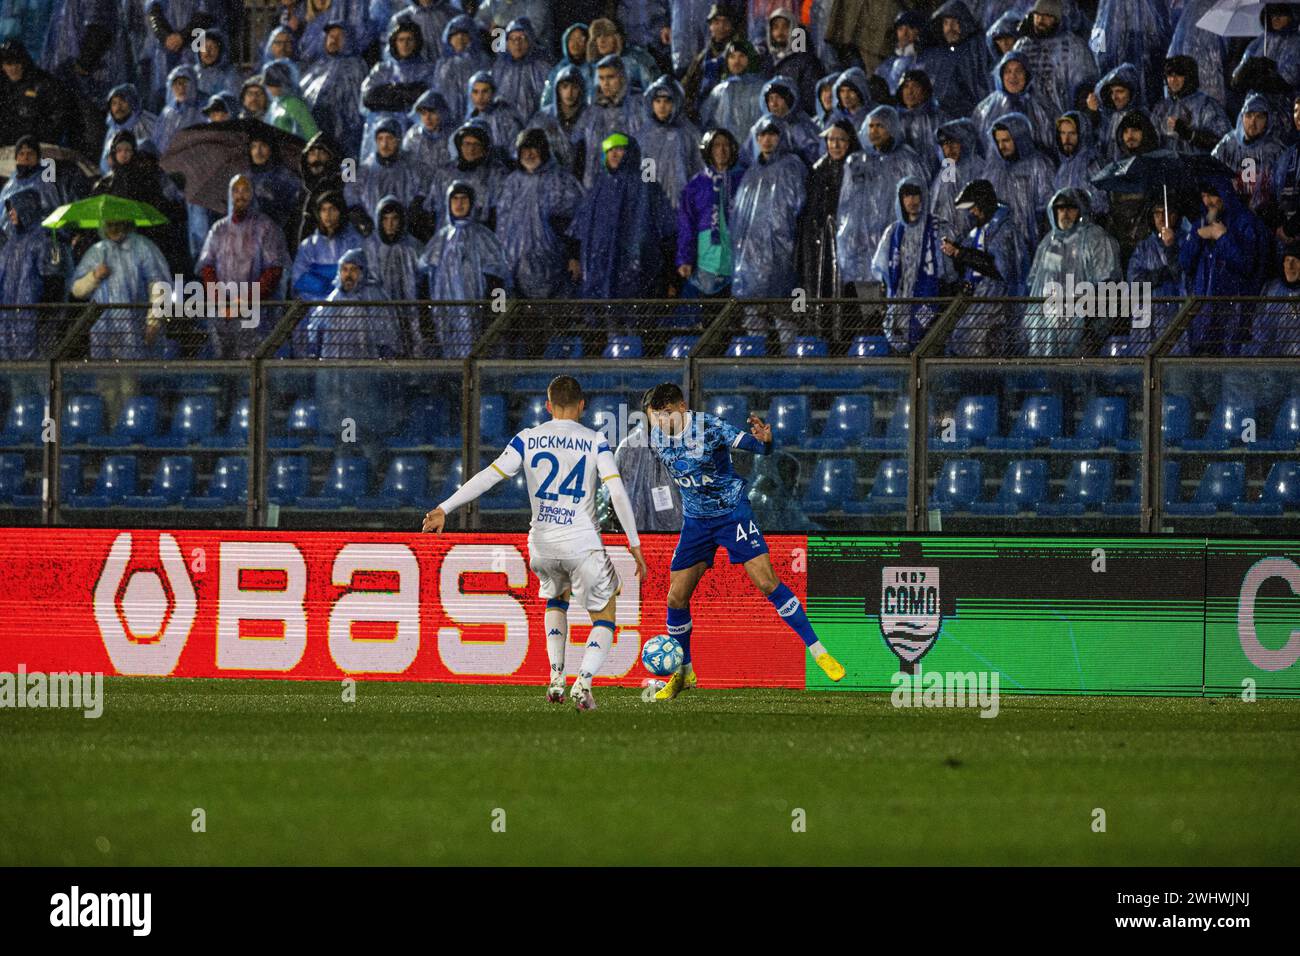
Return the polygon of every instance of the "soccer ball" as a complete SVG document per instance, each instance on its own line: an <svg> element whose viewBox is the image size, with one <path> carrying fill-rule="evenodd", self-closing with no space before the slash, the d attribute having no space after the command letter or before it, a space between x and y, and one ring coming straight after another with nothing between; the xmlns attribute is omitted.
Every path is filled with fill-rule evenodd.
<svg viewBox="0 0 1300 956"><path fill-rule="evenodd" d="M658 635L647 641L642 649L642 662L647 671L658 676L668 676L676 672L683 662L684 654L681 646L676 639L668 635Z"/></svg>

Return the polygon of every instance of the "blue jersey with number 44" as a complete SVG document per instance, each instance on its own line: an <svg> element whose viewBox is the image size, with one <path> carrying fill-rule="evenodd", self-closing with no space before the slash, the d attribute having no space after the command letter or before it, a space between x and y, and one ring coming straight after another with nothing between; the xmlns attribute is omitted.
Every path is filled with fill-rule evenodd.
<svg viewBox="0 0 1300 956"><path fill-rule="evenodd" d="M663 463L679 488L684 516L699 518L716 517L731 514L746 497L746 481L734 471L730 453L732 448L739 447L748 434L714 415L692 411L687 413L682 434L669 437L658 428L651 429L650 441L651 449Z"/></svg>

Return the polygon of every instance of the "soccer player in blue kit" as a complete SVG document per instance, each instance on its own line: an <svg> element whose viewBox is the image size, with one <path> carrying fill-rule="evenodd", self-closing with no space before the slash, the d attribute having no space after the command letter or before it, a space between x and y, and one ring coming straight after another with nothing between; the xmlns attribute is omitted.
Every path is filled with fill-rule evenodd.
<svg viewBox="0 0 1300 956"><path fill-rule="evenodd" d="M833 682L842 679L846 670L820 643L797 596L777 578L771 563L768 546L756 524L746 493L746 482L732 468L731 449L742 449L759 455L772 452L771 426L751 413L748 434L715 416L689 410L682 389L672 382L656 386L649 395L650 446L679 486L683 511L683 525L670 568L670 583L667 601L667 632L683 646L684 663L655 697L667 701L698 684L691 662L691 596L705 572L712 567L718 546L726 548L732 564L743 564L750 581L763 593L789 627L803 640L815 662Z"/></svg>

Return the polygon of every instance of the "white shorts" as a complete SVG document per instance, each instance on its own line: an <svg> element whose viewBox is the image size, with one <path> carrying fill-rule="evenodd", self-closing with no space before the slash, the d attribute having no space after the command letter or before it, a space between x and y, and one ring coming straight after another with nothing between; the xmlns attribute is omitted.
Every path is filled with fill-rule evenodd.
<svg viewBox="0 0 1300 956"><path fill-rule="evenodd" d="M602 610L619 590L620 581L606 551L602 548L569 557L549 557L533 556L529 565L540 579L539 597L546 599L556 598L571 590L573 599L590 612Z"/></svg>

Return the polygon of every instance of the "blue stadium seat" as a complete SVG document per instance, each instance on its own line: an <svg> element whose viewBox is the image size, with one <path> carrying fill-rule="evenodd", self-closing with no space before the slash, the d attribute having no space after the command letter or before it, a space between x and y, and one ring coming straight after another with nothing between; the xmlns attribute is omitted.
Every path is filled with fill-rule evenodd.
<svg viewBox="0 0 1300 956"><path fill-rule="evenodd" d="M108 447L124 447L146 443L158 435L160 424L159 402L157 398L151 395L143 395L127 398L124 403L121 414L111 433L100 440L99 444Z"/></svg>
<svg viewBox="0 0 1300 956"><path fill-rule="evenodd" d="M748 398L740 395L720 394L706 397L704 411L730 423L736 427L747 430L746 422L749 414Z"/></svg>
<svg viewBox="0 0 1300 956"><path fill-rule="evenodd" d="M724 354L730 357L762 357L766 355L767 341L766 337L761 335L740 335L732 338Z"/></svg>
<svg viewBox="0 0 1300 956"><path fill-rule="evenodd" d="M1100 508L1113 499L1114 467L1112 461L1104 459L1078 459L1073 462L1061 499L1054 501L1042 501L1037 508L1038 514L1046 516L1079 516L1091 509Z"/></svg>
<svg viewBox="0 0 1300 956"><path fill-rule="evenodd" d="M65 445L96 444L105 436L105 412L103 398L98 395L71 395L65 403L59 438Z"/></svg>
<svg viewBox="0 0 1300 956"><path fill-rule="evenodd" d="M463 461L461 456L457 454L444 474L440 491L438 495L439 501L444 500L457 490L464 481L463 470Z"/></svg>
<svg viewBox="0 0 1300 956"><path fill-rule="evenodd" d="M908 467L906 459L886 459L881 461L866 501L847 509L858 513L883 514L902 511L906 508L908 489Z"/></svg>
<svg viewBox="0 0 1300 956"><path fill-rule="evenodd" d="M159 448L178 448L205 442L216 433L216 401L213 395L185 395L180 398L174 410L170 429L167 434L154 436L144 443L150 447Z"/></svg>
<svg viewBox="0 0 1300 956"><path fill-rule="evenodd" d="M1220 402L1212 412L1205 431L1201 438L1184 440L1182 447L1189 450L1203 451L1224 450L1235 444L1240 444L1243 428L1242 421L1247 418L1255 418L1255 409L1252 403L1237 404L1230 402Z"/></svg>
<svg viewBox="0 0 1300 956"><path fill-rule="evenodd" d="M1140 447L1140 443L1126 439L1128 427L1128 400L1119 396L1100 396L1091 399L1085 409L1074 437L1059 437L1051 441L1051 448L1063 450L1090 451L1106 447L1112 447L1128 450Z"/></svg>
<svg viewBox="0 0 1300 956"><path fill-rule="evenodd" d="M45 401L40 395L23 395L14 399L7 412L3 431L0 435L0 447L10 447L30 444L38 446L41 442L42 427L45 415Z"/></svg>
<svg viewBox="0 0 1300 956"><path fill-rule="evenodd" d="M277 456L271 460L268 481L268 501L280 505L291 506L308 492L309 473L308 460L305 456Z"/></svg>
<svg viewBox="0 0 1300 956"><path fill-rule="evenodd" d="M185 508L196 510L211 510L241 506L247 502L248 471L246 458L241 456L225 456L218 459L209 482L206 496L189 498L184 501Z"/></svg>
<svg viewBox="0 0 1300 956"><path fill-rule="evenodd" d="M954 416L955 424L955 441L943 441L944 423L940 423L940 433L931 438L930 449L937 451L965 450L972 447L985 445L989 438L997 434L998 416L998 398L994 395L967 395L958 401Z"/></svg>
<svg viewBox="0 0 1300 956"><path fill-rule="evenodd" d="M74 454L59 454L59 469L60 497L61 501L66 503L80 497L84 492L84 475L81 456Z"/></svg>
<svg viewBox="0 0 1300 956"><path fill-rule="evenodd" d="M1035 509L1046 496L1047 480L1047 462L1040 459L1030 459L1010 462L1006 469L1001 486L995 500L987 502L975 501L969 509L976 514L992 516L1010 516Z"/></svg>
<svg viewBox="0 0 1300 956"><path fill-rule="evenodd" d="M1133 517L1141 515L1142 475L1140 468L1135 471L1130 487L1130 495L1125 499L1105 503L1102 508L1104 515L1120 517ZM1176 460L1166 460L1163 464L1165 503L1180 498L1180 462Z"/></svg>
<svg viewBox="0 0 1300 956"><path fill-rule="evenodd" d="M1283 402L1274 421L1271 437L1257 442L1253 448L1260 451L1289 451L1300 447L1300 395L1292 395Z"/></svg>
<svg viewBox="0 0 1300 956"><path fill-rule="evenodd" d="M1264 517L1280 517L1284 511L1300 510L1300 462L1294 461L1275 462L1265 479L1261 495L1257 500L1248 502L1238 501L1232 504L1233 511L1238 515Z"/></svg>
<svg viewBox="0 0 1300 956"><path fill-rule="evenodd" d="M598 395L592 397L587 404L584 417L587 424L592 428L598 431L602 431L602 421L608 420L611 424L607 426L609 434L616 435L619 421L619 406L627 401L622 396L608 395ZM628 416L638 409L630 408L625 411Z"/></svg>
<svg viewBox="0 0 1300 956"><path fill-rule="evenodd" d="M377 496L357 499L357 508L376 510L397 508L425 502L428 486L428 460L422 455L396 455L390 461L382 485Z"/></svg>
<svg viewBox="0 0 1300 956"><path fill-rule="evenodd" d="M247 396L239 400L231 414L224 432L215 433L200 443L205 447L210 448L243 448L248 446L251 423L251 401Z"/></svg>
<svg viewBox="0 0 1300 956"><path fill-rule="evenodd" d="M858 501L856 461L848 458L821 458L817 463L812 477L805 491L804 506L807 511L818 513L845 510L846 506Z"/></svg>
<svg viewBox="0 0 1300 956"><path fill-rule="evenodd" d="M1166 394L1162 404L1162 434L1165 447L1179 448L1190 433L1192 420L1190 400L1182 395Z"/></svg>
<svg viewBox="0 0 1300 956"><path fill-rule="evenodd" d="M544 349L543 358L552 361L572 360L582 358L584 351L583 341L580 336L570 335L560 335L551 337Z"/></svg>
<svg viewBox="0 0 1300 956"><path fill-rule="evenodd" d="M874 423L874 401L869 395L843 395L833 401L819 435L804 441L807 448L825 450L838 450L858 446L871 435Z"/></svg>
<svg viewBox="0 0 1300 956"><path fill-rule="evenodd" d="M640 335L614 335L609 338L602 356L607 359L632 359L641 358L643 354L643 342Z"/></svg>
<svg viewBox="0 0 1300 956"><path fill-rule="evenodd" d="M90 493L73 499L69 504L76 507L93 508L105 508L122 504L125 497L137 495L137 482L138 464L136 456L132 454L106 456L102 461L96 483Z"/></svg>
<svg viewBox="0 0 1300 956"><path fill-rule="evenodd" d="M151 482L150 489L147 495L131 495L124 498L122 502L123 506L133 508L161 508L177 506L185 499L192 495L194 486L194 460L189 456L166 456L161 459Z"/></svg>
<svg viewBox="0 0 1300 956"><path fill-rule="evenodd" d="M930 507L945 513L960 511L969 511L971 506L981 495L983 484L982 462L976 459L953 459L944 462L940 469L931 498Z"/></svg>
<svg viewBox="0 0 1300 956"><path fill-rule="evenodd" d="M883 336L869 335L859 335L854 338L850 345L848 354L852 357L888 357L893 354L888 339Z"/></svg>
<svg viewBox="0 0 1300 956"><path fill-rule="evenodd" d="M870 436L863 441L863 447L868 450L876 450L897 451L906 448L909 440L911 420L911 403L910 396L900 395L886 426L884 437Z"/></svg>
<svg viewBox="0 0 1300 956"><path fill-rule="evenodd" d="M390 448L405 448L424 447L433 444L436 437L448 435L451 431L449 403L438 399L426 398L421 400L411 408L405 425L399 434L390 436L384 443Z"/></svg>
<svg viewBox="0 0 1300 956"><path fill-rule="evenodd" d="M685 335L672 337L666 346L665 357L672 359L686 359L701 337L697 335Z"/></svg>
<svg viewBox="0 0 1300 956"><path fill-rule="evenodd" d="M778 395L773 398L767 419L772 428L774 445L781 448L801 447L807 439L810 432L808 395Z"/></svg>
<svg viewBox="0 0 1300 956"><path fill-rule="evenodd" d="M8 502L16 496L24 494L25 476L25 464L24 455L15 453L0 454L0 503Z"/></svg>
<svg viewBox="0 0 1300 956"><path fill-rule="evenodd" d="M1165 512L1170 515L1181 516L1211 516L1222 510L1228 509L1243 499L1245 488L1245 463L1240 461L1234 462L1209 462L1191 501L1172 501L1165 504Z"/></svg>
<svg viewBox="0 0 1300 956"><path fill-rule="evenodd" d="M1062 402L1059 395L1032 395L1026 398L1008 436L991 435L987 440L988 448L1010 450L1027 450L1048 444L1062 435Z"/></svg>
<svg viewBox="0 0 1300 956"><path fill-rule="evenodd" d="M334 459L318 496L302 496L296 503L297 507L315 510L331 510L352 505L368 491L370 475L370 463L368 458L353 455L345 456L341 455Z"/></svg>
<svg viewBox="0 0 1300 956"><path fill-rule="evenodd" d="M817 336L798 336L787 348L785 354L790 357L805 358L825 357L829 355L829 347L827 341Z"/></svg>
<svg viewBox="0 0 1300 956"><path fill-rule="evenodd" d="M480 441L485 445L495 447L504 444L508 437L506 412L507 408L506 397L498 393L482 394L480 405Z"/></svg>

